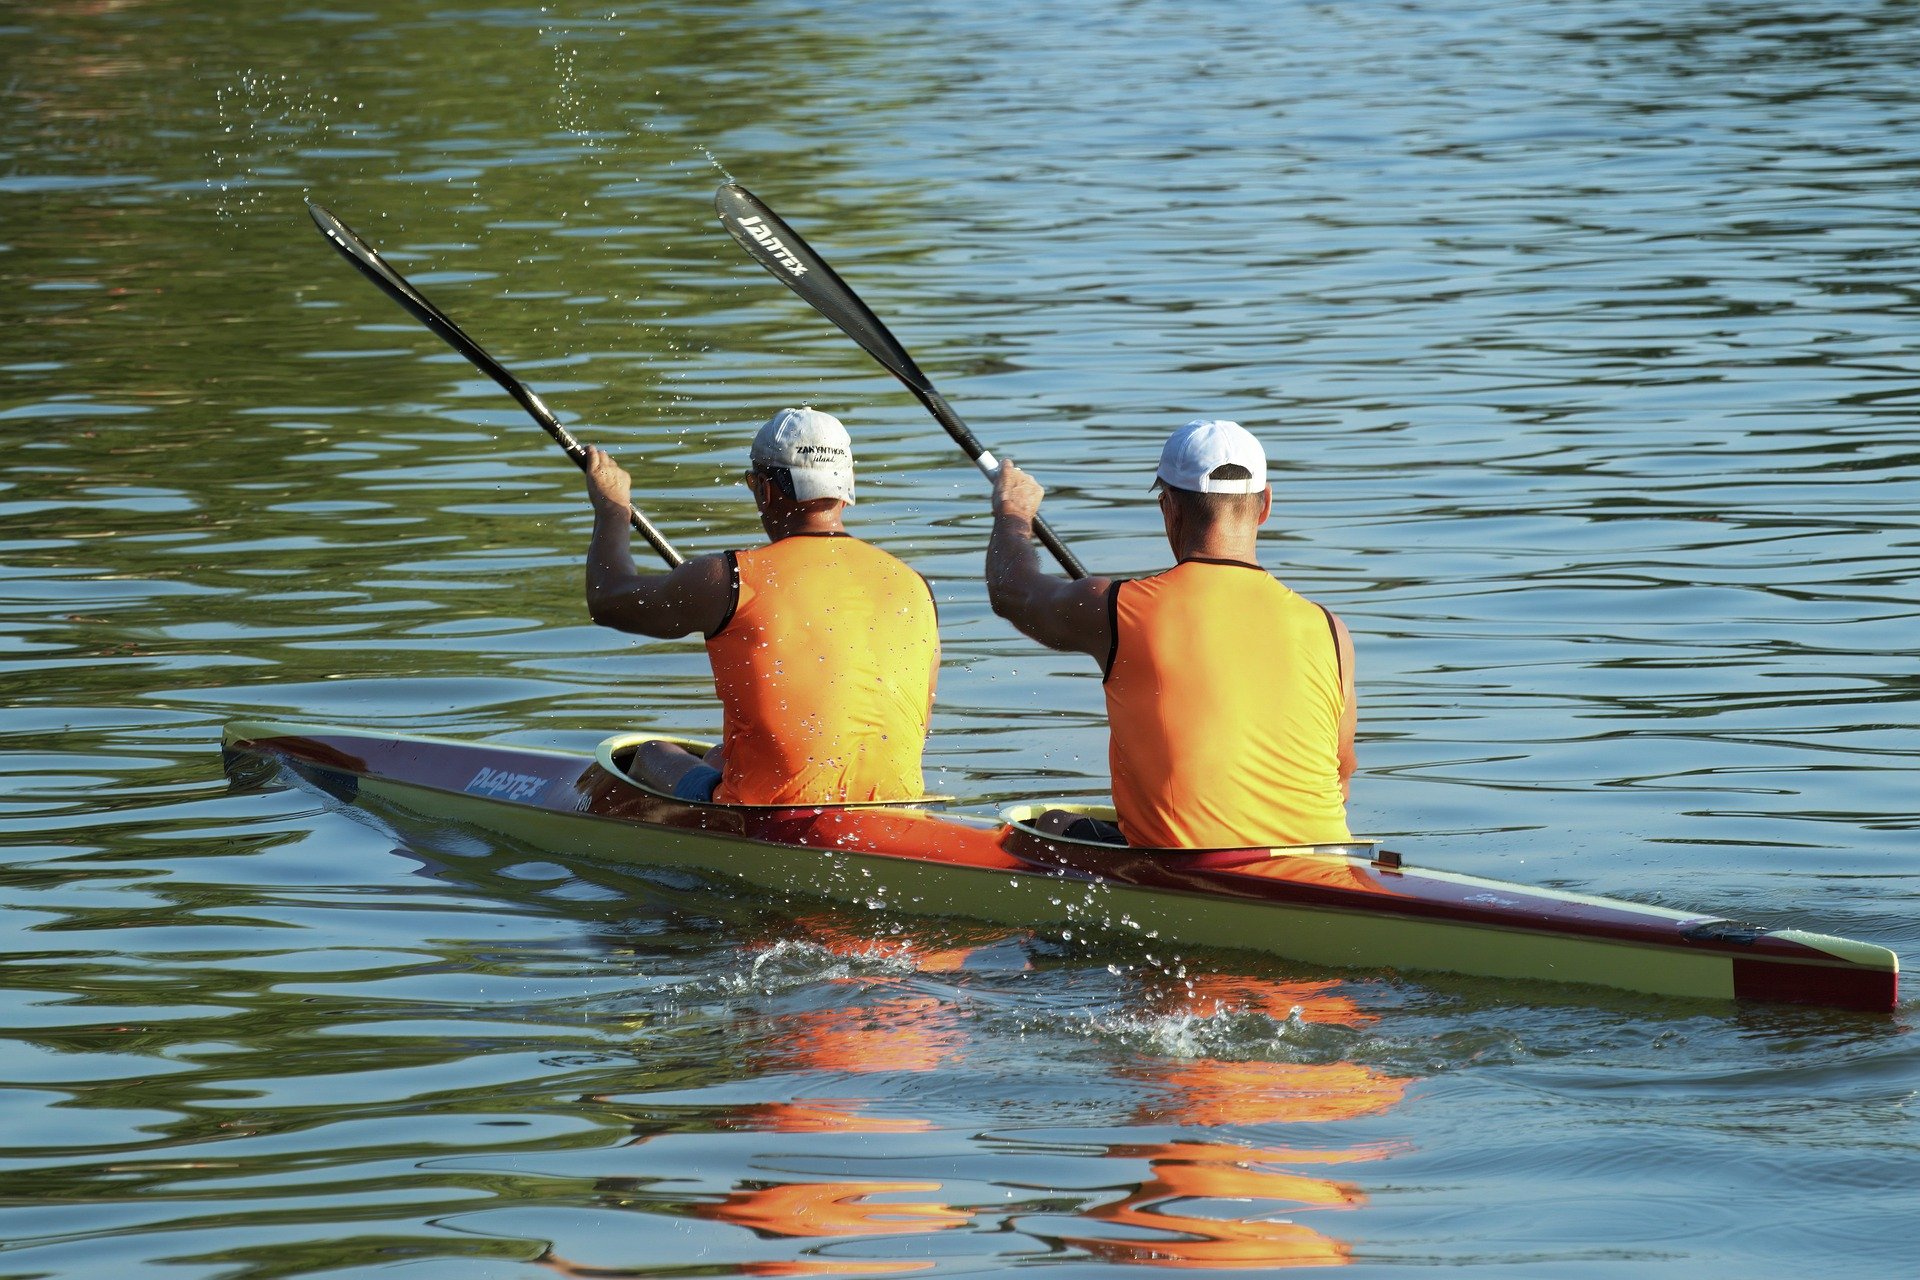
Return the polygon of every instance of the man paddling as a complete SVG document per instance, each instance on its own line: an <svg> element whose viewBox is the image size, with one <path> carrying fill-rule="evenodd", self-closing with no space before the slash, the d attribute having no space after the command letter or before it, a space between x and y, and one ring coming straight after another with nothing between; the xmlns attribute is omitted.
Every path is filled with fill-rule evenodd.
<svg viewBox="0 0 1920 1280"><path fill-rule="evenodd" d="M595 623L661 639L703 634L723 711L723 742L703 759L670 744L650 743L635 764L642 781L699 803L801 804L914 799L923 794L921 761L939 659L936 611L926 580L892 556L846 533L841 514L855 500L850 438L837 418L810 408L782 409L754 437L746 479L770 542L762 547L697 557L666 573L642 574L630 556L630 477L606 452L589 448L587 483L596 518L586 567L586 598Z"/></svg>
<svg viewBox="0 0 1920 1280"><path fill-rule="evenodd" d="M1257 563L1257 533L1272 511L1264 451L1253 436L1234 422L1195 420L1174 431L1163 448L1154 483L1176 567L1140 580L1058 579L1041 571L1031 533L1045 491L1029 476L1005 462L996 477L986 575L992 607L1026 635L1054 649L1086 653L1102 664L1110 726L1110 766L1118 827L1058 813L1047 825L1066 834L1154 848L1250 847L1349 841L1344 807L1356 755L1352 640L1337 617L1284 586Z"/></svg>

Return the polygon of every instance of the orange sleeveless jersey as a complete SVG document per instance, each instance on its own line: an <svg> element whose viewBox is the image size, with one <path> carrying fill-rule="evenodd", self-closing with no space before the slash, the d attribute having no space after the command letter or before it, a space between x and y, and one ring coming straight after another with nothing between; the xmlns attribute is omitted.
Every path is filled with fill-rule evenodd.
<svg viewBox="0 0 1920 1280"><path fill-rule="evenodd" d="M1106 680L1113 796L1122 833L1137 848L1242 847L1350 841L1339 777L1340 726L1344 700L1338 648L1329 615L1255 565L1190 559L1154 577L1116 583L1110 601L1114 646Z"/></svg>
<svg viewBox="0 0 1920 1280"><path fill-rule="evenodd" d="M721 803L786 804L912 799L924 794L921 761L939 656L936 614L929 585L892 555L847 535L800 536L730 555L737 579L736 607L706 643L724 716L724 767L713 799Z"/></svg>

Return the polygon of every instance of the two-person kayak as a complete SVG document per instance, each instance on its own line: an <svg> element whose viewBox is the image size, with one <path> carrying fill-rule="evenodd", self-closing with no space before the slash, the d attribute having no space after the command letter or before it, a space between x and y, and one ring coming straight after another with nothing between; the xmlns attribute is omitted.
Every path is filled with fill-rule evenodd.
<svg viewBox="0 0 1920 1280"><path fill-rule="evenodd" d="M1787 1002L1884 1012L1897 1000L1897 956L1885 948L1842 938L1421 868L1370 842L1315 846L1164 851L1122 848L1041 834L1025 822L1051 803L1015 806L998 815L943 811L937 803L785 807L700 804L651 790L631 778L626 767L647 734L609 738L594 755L288 723L239 722L225 730L224 763L235 783L256 784L285 774L340 801L384 816L458 825L565 862L682 869L796 898L849 902L909 915L953 917L1137 938L1147 953L1174 947L1230 947L1323 966L1437 972L1592 985L1668 996Z"/></svg>

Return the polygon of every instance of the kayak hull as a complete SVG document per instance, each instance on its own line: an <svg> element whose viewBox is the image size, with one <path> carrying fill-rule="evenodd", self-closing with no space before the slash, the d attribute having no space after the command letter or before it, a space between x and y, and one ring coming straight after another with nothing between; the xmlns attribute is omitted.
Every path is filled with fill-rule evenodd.
<svg viewBox="0 0 1920 1280"><path fill-rule="evenodd" d="M1897 958L1884 948L1824 935L1738 924L1715 917L1411 867L1361 844L1299 849L1143 851L1061 839L1001 818L899 805L776 807L698 805L648 790L624 774L622 752L639 738L611 739L595 755L267 722L229 725L224 739L227 772L241 783L286 773L342 802L492 834L561 861L580 860L601 866L675 868L748 884L765 891L910 915L971 918L1017 926L1137 938L1147 956L1182 947L1227 947L1332 967L1450 972L1497 978L1578 983L1678 997L1778 1001L1884 1012L1897 1002Z"/></svg>

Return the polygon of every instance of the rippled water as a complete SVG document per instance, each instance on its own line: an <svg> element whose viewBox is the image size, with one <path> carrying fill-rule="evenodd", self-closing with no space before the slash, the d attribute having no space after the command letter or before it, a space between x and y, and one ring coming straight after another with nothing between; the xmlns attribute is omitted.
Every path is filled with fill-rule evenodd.
<svg viewBox="0 0 1920 1280"><path fill-rule="evenodd" d="M0 11L0 429L4 868L0 873L0 1274L15 1276L965 1274L1023 1265L1092 1276L1146 1267L1441 1267L1534 1276L1903 1275L1920 1236L1912 998L1892 1018L1688 1003L1386 973L1345 974L830 911L806 918L671 881L617 881L477 841L400 841L296 792L229 795L217 761L222 722L260 715L584 748L616 729L713 735L718 718L700 651L594 630L576 598L588 517L573 471L509 400L349 272L312 232L301 198L331 206L637 478L640 505L688 552L758 536L736 474L750 428L779 405L809 400L850 422L863 464L856 525L936 580L946 647L928 781L976 803L1105 790L1103 703L1090 665L1025 644L984 606L984 485L902 389L738 253L708 203L724 175L763 195L854 281L985 440L1044 479L1051 522L1096 572L1143 573L1166 562L1145 484L1164 431L1194 414L1237 417L1267 440L1280 496L1267 561L1347 619L1358 646L1362 741L1352 820L1431 865L1825 930L1919 952L1915 372L1920 33L1910 4L1824 0L976 6L955 3L364 5L44 0Z"/></svg>

